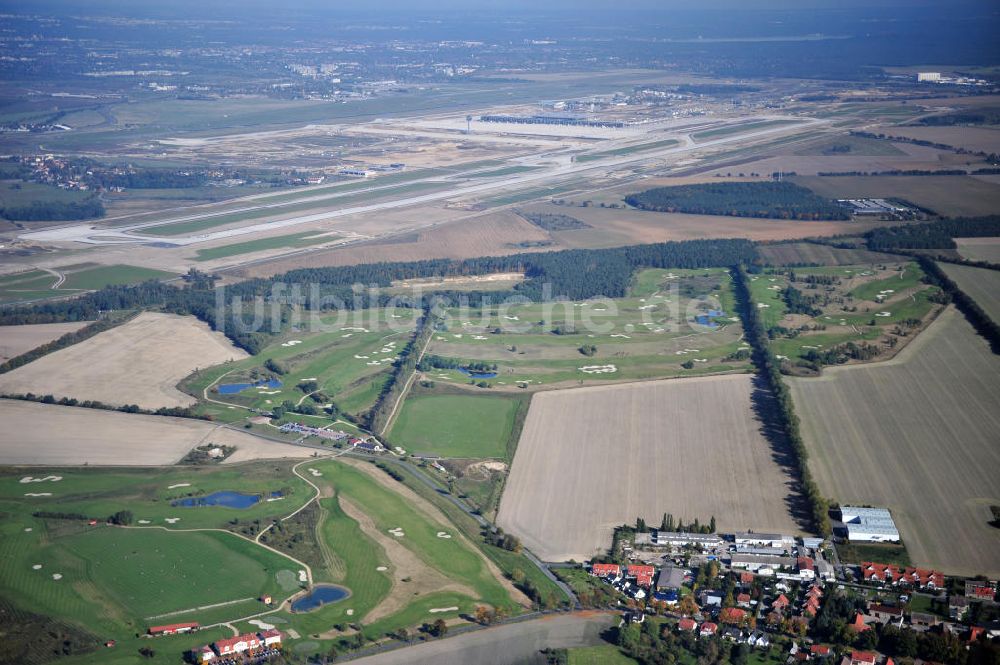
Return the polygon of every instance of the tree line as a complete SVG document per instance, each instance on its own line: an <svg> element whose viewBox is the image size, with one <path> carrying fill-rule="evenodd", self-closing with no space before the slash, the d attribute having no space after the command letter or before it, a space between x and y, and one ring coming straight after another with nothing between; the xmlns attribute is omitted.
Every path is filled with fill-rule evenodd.
<svg viewBox="0 0 1000 665"><path fill-rule="evenodd" d="M941 288L951 299L980 335L986 339L995 353L1000 353L1000 325L989 316L976 301L965 293L931 258L918 255L917 260L927 279L931 283Z"/></svg>
<svg viewBox="0 0 1000 665"><path fill-rule="evenodd" d="M779 182L729 182L688 185L655 188L627 196L625 200L629 205L645 210L745 217L808 220L828 219L847 220L851 217L844 208L832 201L818 195L806 188L787 181Z"/></svg>
<svg viewBox="0 0 1000 665"><path fill-rule="evenodd" d="M796 464L796 469L804 495L809 505L813 530L825 536L830 535L831 531L827 502L822 496L807 464L808 453L801 435L798 418L795 414L790 392L782 377L779 363L768 345L768 335L750 294L750 286L747 274L741 265L732 270L737 307L743 322L746 340L752 349L751 359L768 386L778 406L777 414L778 423L788 439Z"/></svg>
<svg viewBox="0 0 1000 665"><path fill-rule="evenodd" d="M864 236L867 248L874 251L889 251L903 249L955 249L957 245L952 238L959 237L985 237L1000 236L1000 215L989 215L978 217L967 217L943 219L928 223L912 224L878 228L867 232Z"/></svg>
<svg viewBox="0 0 1000 665"><path fill-rule="evenodd" d="M34 201L21 205L6 205L0 206L0 217L14 221L61 221L80 220L98 218L104 216L105 209L101 201L94 195L79 201Z"/></svg>

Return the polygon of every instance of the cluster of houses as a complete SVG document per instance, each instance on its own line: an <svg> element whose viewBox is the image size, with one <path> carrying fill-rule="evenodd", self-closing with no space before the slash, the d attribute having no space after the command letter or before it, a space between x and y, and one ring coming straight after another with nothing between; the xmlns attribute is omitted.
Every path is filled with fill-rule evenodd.
<svg viewBox="0 0 1000 665"><path fill-rule="evenodd" d="M902 586L919 589L936 590L945 588L944 573L935 570L909 567L901 568L895 565L872 562L863 562L860 567L861 579L867 582L876 583L893 586Z"/></svg>
<svg viewBox="0 0 1000 665"><path fill-rule="evenodd" d="M247 657L266 657L277 654L282 642L282 632L272 628L255 633L242 634L235 637L219 640L210 645L206 645L191 651L190 660L196 663L214 663L218 659L223 662L237 662Z"/></svg>

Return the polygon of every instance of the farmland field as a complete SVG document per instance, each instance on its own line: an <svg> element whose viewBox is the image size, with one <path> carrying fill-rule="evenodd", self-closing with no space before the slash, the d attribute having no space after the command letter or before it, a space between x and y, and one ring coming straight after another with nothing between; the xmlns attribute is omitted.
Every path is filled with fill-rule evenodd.
<svg viewBox="0 0 1000 665"><path fill-rule="evenodd" d="M609 549L613 527L640 517L657 524L665 511L689 521L696 518L706 523L714 514L720 531L750 528L791 533L800 531L790 513L793 480L775 460L777 454L761 433L762 426L752 411L753 376L739 375L672 380L535 393L499 509L497 524L522 538L526 546L545 560L586 560Z"/></svg>
<svg viewBox="0 0 1000 665"><path fill-rule="evenodd" d="M0 326L0 363L55 340L66 334L80 329L91 322L69 322L67 323L35 324L11 326Z"/></svg>
<svg viewBox="0 0 1000 665"><path fill-rule="evenodd" d="M986 261L996 263L1000 263L1000 238L956 238L955 241L958 246L958 252L964 258L971 260Z"/></svg>
<svg viewBox="0 0 1000 665"><path fill-rule="evenodd" d="M822 377L791 379L792 393L810 455L810 466L824 495L842 502L886 506L892 511L913 563L961 575L1000 575L1000 531L990 526L990 504L1000 505L1000 490L995 471L1000 465L996 434L1000 427L1000 362L961 314L950 308L893 360L872 365L826 369Z"/></svg>
<svg viewBox="0 0 1000 665"><path fill-rule="evenodd" d="M207 325L191 317L147 312L124 324L108 330L77 344L57 351L0 376L0 390L8 394L25 393L101 401L113 405L135 404L147 408L187 406L195 401L175 388L176 384L195 369L245 357L246 353L234 347L221 333L210 331Z"/></svg>
<svg viewBox="0 0 1000 665"><path fill-rule="evenodd" d="M809 176L793 178L795 182L811 189L821 196L832 198L864 198L868 197L901 199L934 211L940 215L963 216L989 215L996 212L1000 204L1000 189L994 184L969 176Z"/></svg>
<svg viewBox="0 0 1000 665"><path fill-rule="evenodd" d="M392 444L400 446L412 454L448 457L484 458L506 458L508 440L511 434L518 405L518 399L500 396L454 395L430 395L411 395L405 400L389 434Z"/></svg>
<svg viewBox="0 0 1000 665"><path fill-rule="evenodd" d="M261 440L243 432L217 428L212 424L199 420L142 415L12 400L0 400L0 416L5 424L0 433L0 464L17 465L87 464L101 466L129 465L134 466L175 464L194 447L208 443L236 446L238 459L301 456L312 454L311 450Z"/></svg>
<svg viewBox="0 0 1000 665"><path fill-rule="evenodd" d="M988 314L995 322L1000 323L1000 271L941 262L939 266L946 274L950 278Z"/></svg>

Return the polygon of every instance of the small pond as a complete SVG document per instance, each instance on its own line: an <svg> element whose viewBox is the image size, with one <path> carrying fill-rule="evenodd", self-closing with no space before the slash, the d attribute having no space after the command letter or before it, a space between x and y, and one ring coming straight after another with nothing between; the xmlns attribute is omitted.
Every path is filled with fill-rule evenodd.
<svg viewBox="0 0 1000 665"><path fill-rule="evenodd" d="M315 610L327 604L337 602L346 598L350 595L350 591L343 587L327 584L320 584L314 586L308 594L291 603L291 610L294 612L307 612Z"/></svg>
<svg viewBox="0 0 1000 665"><path fill-rule="evenodd" d="M488 372L470 370L466 368L458 368L458 371L474 379L491 379L498 376L497 372Z"/></svg>
<svg viewBox="0 0 1000 665"><path fill-rule="evenodd" d="M282 386L281 381L277 379L261 380L254 383L240 383L222 384L218 386L218 394L236 394L253 387L265 387L271 389L276 389Z"/></svg>
<svg viewBox="0 0 1000 665"><path fill-rule="evenodd" d="M712 327L717 327L718 324L711 319L715 317L720 317L724 315L724 312L720 310L709 310L706 314L695 315L695 322L701 325Z"/></svg>
<svg viewBox="0 0 1000 665"><path fill-rule="evenodd" d="M254 505L260 501L261 497L255 494L247 494L231 491L219 491L205 496L191 497L171 502L171 506L180 507L217 506L230 508L245 509ZM281 492L272 492L271 497L276 498L281 496Z"/></svg>

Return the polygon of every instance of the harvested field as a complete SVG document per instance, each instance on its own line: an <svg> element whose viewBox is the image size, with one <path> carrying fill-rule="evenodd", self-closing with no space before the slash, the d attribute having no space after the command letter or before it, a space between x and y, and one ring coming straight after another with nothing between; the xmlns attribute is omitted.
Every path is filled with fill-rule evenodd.
<svg viewBox="0 0 1000 665"><path fill-rule="evenodd" d="M957 251L965 259L980 261L987 261L995 263L1000 263L1000 238L995 237L991 238L954 238L958 247Z"/></svg>
<svg viewBox="0 0 1000 665"><path fill-rule="evenodd" d="M80 329L91 322L69 322L67 323L37 324L0 327L0 363L5 361L57 339L63 335Z"/></svg>
<svg viewBox="0 0 1000 665"><path fill-rule="evenodd" d="M244 352L232 346L221 333L212 332L207 325L192 317L146 312L126 324L99 334L80 343L45 356L0 377L0 392L9 394L28 393L93 400L115 405L136 404L143 408L181 407L193 404L196 400L176 389L177 383L196 369L246 357Z"/></svg>
<svg viewBox="0 0 1000 665"><path fill-rule="evenodd" d="M990 526L990 504L1000 504L1000 485L995 470L1000 467L1000 449L996 445L1000 422L1000 362L960 313L950 307L895 359L884 363L826 369L820 378L790 378L792 393L810 455L810 466L824 495L845 502L887 506L892 512L913 563L961 575L1000 575L1000 531Z"/></svg>
<svg viewBox="0 0 1000 665"><path fill-rule="evenodd" d="M552 237L562 246L577 248L598 248L634 244L709 238L748 238L752 240L783 240L863 232L878 225L878 222L816 221L797 221L653 212L630 209L614 209L595 207L576 207L543 204L530 207L529 211L555 214L560 213L575 217L593 228L552 232Z"/></svg>
<svg viewBox="0 0 1000 665"><path fill-rule="evenodd" d="M882 262L892 262L899 259L891 255L860 249L844 249L813 243L783 243L785 244L762 245L757 249L764 260L774 265L807 265L811 264L826 266L859 265Z"/></svg>
<svg viewBox="0 0 1000 665"><path fill-rule="evenodd" d="M980 151L990 153L1000 152L1000 129L988 127L952 126L948 127L918 126L893 126L880 128L877 130L892 136L897 136L938 143L974 151Z"/></svg>
<svg viewBox="0 0 1000 665"><path fill-rule="evenodd" d="M444 640L434 640L413 646L363 658L356 661L359 665L464 665L471 663L486 665L542 665L546 660L539 652L546 648L571 648L604 644L600 634L612 626L617 617L609 613L581 612L572 614L552 615L538 619L499 626L471 632Z"/></svg>
<svg viewBox="0 0 1000 665"><path fill-rule="evenodd" d="M545 560L587 559L609 548L614 526L634 522L637 516L657 524L665 511L689 521L696 518L706 523L714 514L720 530L756 529L793 533L800 531L790 513L793 480L776 460L779 455L762 435L762 424L753 413L754 378L748 374L624 384L534 394L499 510L498 524L521 538L525 545Z"/></svg>
<svg viewBox="0 0 1000 665"><path fill-rule="evenodd" d="M195 446L210 443L236 446L238 450L231 461L299 455L301 450L311 454L311 450L262 441L254 436L231 430L221 429L205 421L124 413L10 400L0 400L0 417L6 426L0 432L0 464L19 465L111 465L134 466L167 465L176 463Z"/></svg>
<svg viewBox="0 0 1000 665"><path fill-rule="evenodd" d="M795 182L811 189L822 196L833 198L853 198L868 197L901 199L932 210L941 215L966 216L989 215L1000 209L1000 187L975 177L967 176L832 176L828 177L796 177Z"/></svg>
<svg viewBox="0 0 1000 665"><path fill-rule="evenodd" d="M941 262L939 266L958 286L962 291L975 300L978 305L996 322L1000 323L1000 271Z"/></svg>

